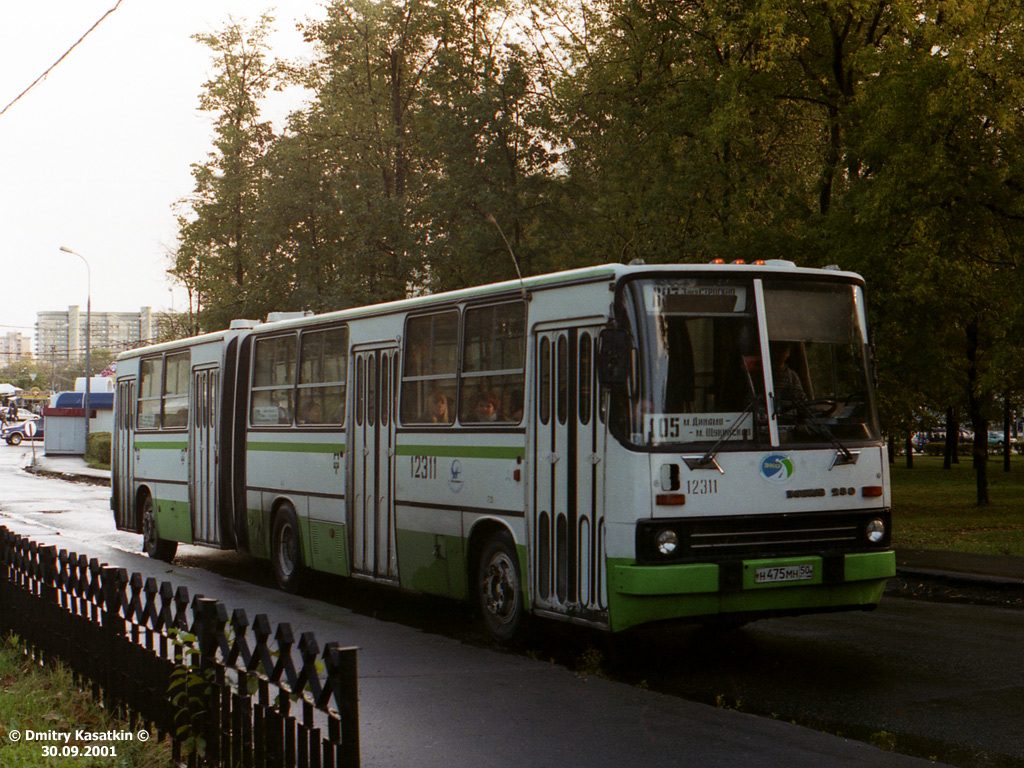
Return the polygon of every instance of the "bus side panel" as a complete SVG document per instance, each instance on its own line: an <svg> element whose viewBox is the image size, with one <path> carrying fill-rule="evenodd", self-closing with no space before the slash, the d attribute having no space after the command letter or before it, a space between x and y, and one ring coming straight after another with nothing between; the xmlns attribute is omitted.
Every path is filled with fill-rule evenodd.
<svg viewBox="0 0 1024 768"><path fill-rule="evenodd" d="M467 598L468 543L466 539L475 521L483 517L499 520L513 531L517 541L522 542L525 498L524 476L525 438L522 432L515 431L490 433L463 431L442 433L400 433L397 449L396 469L397 542L402 586L409 589L462 599Z"/></svg>
<svg viewBox="0 0 1024 768"><path fill-rule="evenodd" d="M146 487L152 496L159 538L186 543L193 543L188 480L188 438L186 433L177 433L158 433L136 434L135 444L136 448L135 473L137 487Z"/></svg>
<svg viewBox="0 0 1024 768"><path fill-rule="evenodd" d="M284 498L294 507L299 522L305 563L316 570L345 575L350 574L345 521L345 437L343 433L288 430L252 431L248 435L246 457L246 475L251 484L248 489L249 507L247 528L250 551L258 557L269 557L273 512Z"/></svg>

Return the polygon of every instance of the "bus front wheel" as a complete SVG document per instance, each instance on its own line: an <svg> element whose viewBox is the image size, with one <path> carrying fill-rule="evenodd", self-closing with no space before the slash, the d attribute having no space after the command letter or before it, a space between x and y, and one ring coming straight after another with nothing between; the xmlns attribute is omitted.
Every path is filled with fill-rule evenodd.
<svg viewBox="0 0 1024 768"><path fill-rule="evenodd" d="M477 583L478 600L487 630L500 642L510 642L518 636L524 621L524 598L517 554L512 538L507 531L500 531L489 539L481 554Z"/></svg>
<svg viewBox="0 0 1024 768"><path fill-rule="evenodd" d="M157 527L153 502L151 497L147 495L143 501L142 512L142 522L143 546L144 550L149 557L167 562L172 561L176 553L178 542L159 538L157 534Z"/></svg>
<svg viewBox="0 0 1024 768"><path fill-rule="evenodd" d="M275 519L272 536L272 559L275 576L280 589L293 594L300 590L304 574L297 516L291 505L285 505L278 512Z"/></svg>

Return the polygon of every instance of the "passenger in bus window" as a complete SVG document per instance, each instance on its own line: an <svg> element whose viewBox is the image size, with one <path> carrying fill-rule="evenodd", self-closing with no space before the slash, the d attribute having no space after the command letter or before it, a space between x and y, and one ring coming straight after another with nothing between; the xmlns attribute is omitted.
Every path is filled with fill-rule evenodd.
<svg viewBox="0 0 1024 768"><path fill-rule="evenodd" d="M504 420L517 423L522 421L524 406L524 400L523 391L516 389L509 392L507 405L505 409L506 417Z"/></svg>
<svg viewBox="0 0 1024 768"><path fill-rule="evenodd" d="M478 422L492 422L496 421L498 417L497 410L497 404L495 398L489 395L482 395L476 401L472 415L470 420Z"/></svg>
<svg viewBox="0 0 1024 768"><path fill-rule="evenodd" d="M446 395L438 391L434 391L429 395L427 412L424 417L424 421L429 423L450 424L453 420L453 415L449 409L448 398Z"/></svg>
<svg viewBox="0 0 1024 768"><path fill-rule="evenodd" d="M299 401L301 404L299 416L299 424L316 424L322 422L322 415L320 402L310 396Z"/></svg>

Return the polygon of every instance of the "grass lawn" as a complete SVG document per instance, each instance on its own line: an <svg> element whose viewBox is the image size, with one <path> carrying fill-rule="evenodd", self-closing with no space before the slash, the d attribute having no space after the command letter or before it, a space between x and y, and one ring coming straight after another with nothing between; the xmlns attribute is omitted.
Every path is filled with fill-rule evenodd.
<svg viewBox="0 0 1024 768"><path fill-rule="evenodd" d="M892 468L894 546L901 548L928 549L945 549L968 552L1024 556L1024 457L1014 455L1011 459L1011 473L1003 472L1002 457L991 457L988 466L990 505L977 507L975 477L970 457L961 457L961 461L950 470L942 469L942 458L914 455L914 469L906 469L904 456L898 457Z"/></svg>
<svg viewBox="0 0 1024 768"><path fill-rule="evenodd" d="M33 768L41 765L74 768L169 768L173 767L168 741L156 741L155 735L143 744L137 741L106 742L77 740L76 730L101 734L110 731L139 731L114 717L93 700L90 694L77 689L67 668L60 664L44 667L26 660L15 639L0 637L0 764L5 768ZM43 732L57 731L72 734L68 740L30 740L26 737L13 738L12 730L22 734L28 730ZM117 755L85 757L87 747L108 747L113 745ZM56 756L44 755L44 748L57 748Z"/></svg>

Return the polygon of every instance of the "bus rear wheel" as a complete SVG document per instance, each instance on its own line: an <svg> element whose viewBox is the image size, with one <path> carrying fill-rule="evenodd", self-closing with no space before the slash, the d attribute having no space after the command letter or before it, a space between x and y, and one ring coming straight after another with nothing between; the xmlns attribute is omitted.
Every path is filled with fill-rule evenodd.
<svg viewBox="0 0 1024 768"><path fill-rule="evenodd" d="M143 501L142 510L142 522L143 544L144 550L149 557L167 562L172 561L176 553L178 542L158 538L157 527L153 502L151 497L147 495Z"/></svg>
<svg viewBox="0 0 1024 768"><path fill-rule="evenodd" d="M283 505L276 515L272 535L271 552L274 574L280 588L289 593L294 594L301 590L305 569L303 565L297 516L291 505Z"/></svg>
<svg viewBox="0 0 1024 768"><path fill-rule="evenodd" d="M524 599L520 569L513 539L507 531L500 531L492 536L484 547L480 558L477 582L477 597L487 630L500 642L506 643L518 638L524 622Z"/></svg>

